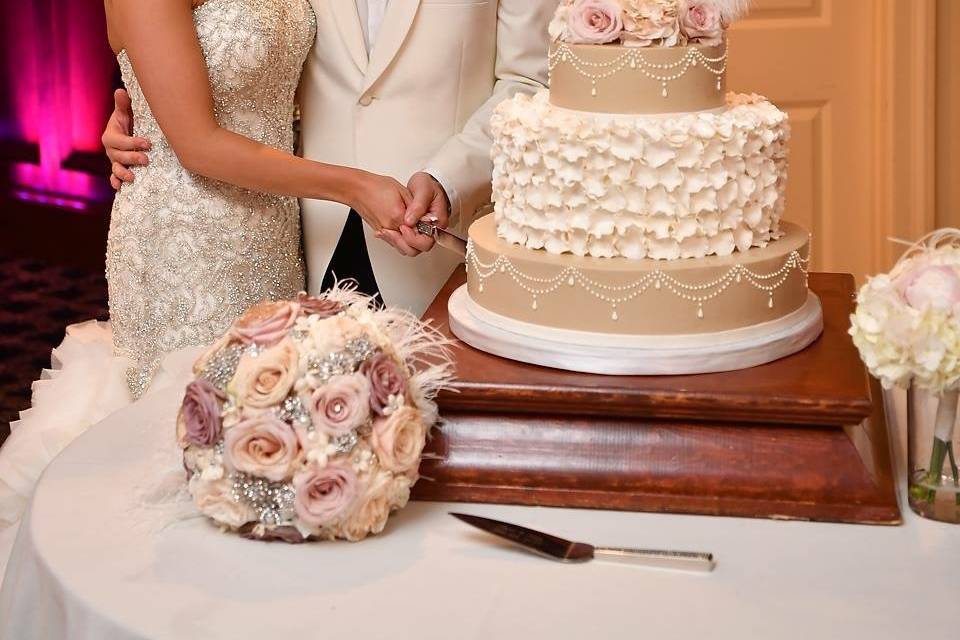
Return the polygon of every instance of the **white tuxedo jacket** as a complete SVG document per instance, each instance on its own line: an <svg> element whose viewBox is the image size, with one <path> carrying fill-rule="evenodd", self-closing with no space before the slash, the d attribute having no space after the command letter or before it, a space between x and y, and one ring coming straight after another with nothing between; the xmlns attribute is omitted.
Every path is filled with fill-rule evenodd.
<svg viewBox="0 0 960 640"><path fill-rule="evenodd" d="M533 92L547 84L548 23L557 5L556 0L391 0L369 60L355 0L311 0L318 22L316 44L308 58L301 87L302 143L304 157L332 164L352 166L394 177L404 184L413 173L430 168L456 195L450 228L464 233L478 211L489 202L491 175L489 119L496 104L518 91ZM373 268L386 303L422 313L459 262L455 255L439 247L417 258L406 258L365 229ZM338 203L303 201L303 228L310 286L316 293L345 225L348 209Z"/></svg>

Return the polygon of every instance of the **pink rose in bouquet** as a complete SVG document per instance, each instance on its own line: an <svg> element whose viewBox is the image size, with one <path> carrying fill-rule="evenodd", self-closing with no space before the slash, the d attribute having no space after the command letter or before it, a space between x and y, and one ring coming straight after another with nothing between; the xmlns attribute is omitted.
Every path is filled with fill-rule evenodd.
<svg viewBox="0 0 960 640"><path fill-rule="evenodd" d="M306 403L312 419L312 425L331 436L341 436L366 423L370 415L370 387L366 377L361 374L334 376L323 386L317 389L307 398Z"/></svg>
<svg viewBox="0 0 960 640"><path fill-rule="evenodd" d="M311 467L296 476L292 482L296 493L295 506L296 512L301 521L311 527L322 528L337 524L348 518L353 509L359 493L357 476L351 466L342 460L327 464L324 468Z"/></svg>
<svg viewBox="0 0 960 640"><path fill-rule="evenodd" d="M617 0L576 0L567 15L568 25L567 37L569 42L583 44L600 44L612 42L619 39L623 29L622 7Z"/></svg>
<svg viewBox="0 0 960 640"><path fill-rule="evenodd" d="M226 430L224 438L224 463L229 469L279 482L290 478L300 457L300 450L296 434L292 427L271 413L263 413L250 416L246 416L236 425Z"/></svg>
<svg viewBox="0 0 960 640"><path fill-rule="evenodd" d="M372 440L375 452L383 468L400 474L415 473L426 442L426 433L422 417L414 408L402 407L387 417L381 418L374 422Z"/></svg>
<svg viewBox="0 0 960 640"><path fill-rule="evenodd" d="M369 379L371 391L370 398L371 406L378 415L382 415L390 404L391 398L402 398L406 390L406 382L405 377L395 361L386 354L381 353L366 362L361 370Z"/></svg>
<svg viewBox="0 0 960 640"><path fill-rule="evenodd" d="M182 446L193 445L204 447L211 447L220 439L222 426L221 410L226 397L223 392L204 379L199 379L190 383L186 388L184 400L179 417L178 426L181 432L180 441Z"/></svg>
<svg viewBox="0 0 960 640"><path fill-rule="evenodd" d="M234 337L245 344L255 344L265 347L273 346L282 340L294 325L300 313L300 306L294 302L280 301L282 302L263 302L256 305L249 310L234 323L231 333Z"/></svg>
<svg viewBox="0 0 960 640"><path fill-rule="evenodd" d="M310 296L304 293L300 293L297 300L300 310L301 316L316 316L321 319L325 319L336 315L343 310L343 306L337 301L326 298L319 298Z"/></svg>

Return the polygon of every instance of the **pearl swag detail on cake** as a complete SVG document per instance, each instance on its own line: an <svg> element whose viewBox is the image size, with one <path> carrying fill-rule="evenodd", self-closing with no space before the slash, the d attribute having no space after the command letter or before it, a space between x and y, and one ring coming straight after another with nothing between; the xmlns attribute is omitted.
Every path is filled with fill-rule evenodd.
<svg viewBox="0 0 960 640"><path fill-rule="evenodd" d="M619 306L642 296L653 287L656 291L667 290L682 299L697 304L696 314L699 319L705 319L704 304L717 298L734 285L746 284L768 294L768 308L773 309L775 305L775 292L781 288L793 272L798 270L803 273L806 285L810 260L809 256L805 258L796 250L788 254L782 266L774 272L758 273L740 264L734 266L721 276L709 282L694 284L685 283L659 269L647 273L635 281L624 285L609 285L597 281L575 267L565 267L554 276L547 278L529 275L517 268L508 257L499 254L493 262L485 263L478 257L472 239L468 244L466 268L474 272L479 281L477 291L482 294L485 290L485 281L499 273L509 276L520 289L532 296L531 308L537 311L539 298L552 294L565 286L578 286L596 299L611 305L611 319L617 322L620 318Z"/></svg>
<svg viewBox="0 0 960 640"><path fill-rule="evenodd" d="M655 63L648 60L647 49L632 47L623 47L623 53L613 60L605 62L595 62L580 57L568 44L559 44L549 52L549 71L551 75L560 64L568 64L581 76L591 81L591 96L598 97L598 82L613 78L622 71L629 69L640 73L649 79L660 83L662 87L662 98L669 98L668 84L683 77L691 69L700 69L716 76L716 90L721 92L723 75L726 73L730 42L726 40L722 55L715 57L706 56L701 49L696 47L685 47L681 58L671 63Z"/></svg>

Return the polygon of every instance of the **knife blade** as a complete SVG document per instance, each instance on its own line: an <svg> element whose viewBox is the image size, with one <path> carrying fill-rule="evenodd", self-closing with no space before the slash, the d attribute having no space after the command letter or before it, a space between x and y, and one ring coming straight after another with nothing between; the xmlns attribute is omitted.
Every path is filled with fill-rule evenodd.
<svg viewBox="0 0 960 640"><path fill-rule="evenodd" d="M566 563L584 563L595 559L622 563L651 568L671 569L704 573L712 571L715 567L714 554L697 552L597 547L589 544L571 541L555 536L517 525L469 514L451 513L449 514L470 525L488 533L511 542L538 555Z"/></svg>
<svg viewBox="0 0 960 640"><path fill-rule="evenodd" d="M457 254L464 260L466 259L467 249L467 241L452 232L438 226L436 218L425 218L417 223L416 230L419 234L429 236L433 238L437 244Z"/></svg>

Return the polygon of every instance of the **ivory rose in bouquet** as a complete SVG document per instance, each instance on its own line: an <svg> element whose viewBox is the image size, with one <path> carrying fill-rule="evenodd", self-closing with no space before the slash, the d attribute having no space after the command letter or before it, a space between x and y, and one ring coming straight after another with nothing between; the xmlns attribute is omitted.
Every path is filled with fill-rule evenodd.
<svg viewBox="0 0 960 640"><path fill-rule="evenodd" d="M258 304L249 311L195 364L196 379L188 385L177 423L177 435L184 454L190 490L199 509L223 528L257 539L301 542L310 539L360 539L382 530L391 512L407 504L430 429L438 419L433 397L451 378L451 364L443 337L405 311L375 308L370 299L342 288L316 298L302 295L297 300Z"/></svg>
<svg viewBox="0 0 960 640"><path fill-rule="evenodd" d="M949 459L955 483L960 481L960 474L952 444L960 396L960 230L948 229L932 234L909 249L890 273L871 278L860 290L850 332L862 358L873 375L880 379L885 388L914 386L930 392L939 398L932 457L924 484L934 486L941 484L943 464ZM917 491L924 493L924 498L932 500L935 494L921 487L911 486L911 497Z"/></svg>

